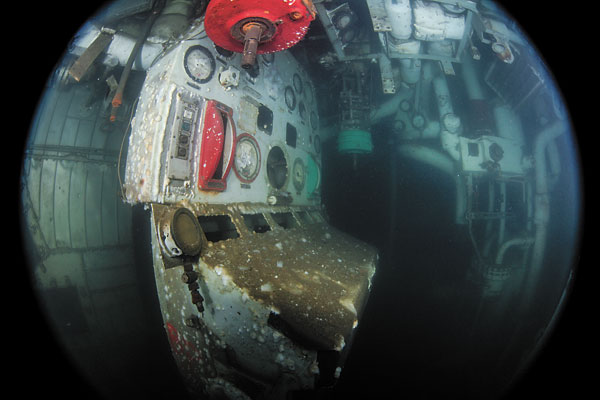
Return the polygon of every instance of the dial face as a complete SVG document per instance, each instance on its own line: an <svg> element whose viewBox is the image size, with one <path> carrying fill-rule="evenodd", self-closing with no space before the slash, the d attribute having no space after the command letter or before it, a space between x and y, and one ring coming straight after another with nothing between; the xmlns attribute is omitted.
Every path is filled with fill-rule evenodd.
<svg viewBox="0 0 600 400"><path fill-rule="evenodd" d="M303 161L299 157L294 161L293 170L293 183L295 188L299 193L303 189L305 181L305 169Z"/></svg>
<svg viewBox="0 0 600 400"><path fill-rule="evenodd" d="M238 142L236 147L234 164L236 173L242 182L248 183L254 180L258 174L260 167L260 152L257 141L248 134L243 134L238 137Z"/></svg>
<svg viewBox="0 0 600 400"><path fill-rule="evenodd" d="M215 69L215 59L208 49L200 45L196 45L189 48L186 53L184 59L184 66L187 74L195 81L199 83L206 83L213 77Z"/></svg>
<svg viewBox="0 0 600 400"><path fill-rule="evenodd" d="M310 114L310 124L313 130L316 130L318 126L318 121L316 113L313 110Z"/></svg>
<svg viewBox="0 0 600 400"><path fill-rule="evenodd" d="M303 89L303 85L302 81L300 77L297 73L294 73L293 78L293 86L295 90L298 94L302 94Z"/></svg>
<svg viewBox="0 0 600 400"><path fill-rule="evenodd" d="M296 98L293 90L291 86L287 86L285 89L285 102L289 110L294 110L294 109L296 105Z"/></svg>

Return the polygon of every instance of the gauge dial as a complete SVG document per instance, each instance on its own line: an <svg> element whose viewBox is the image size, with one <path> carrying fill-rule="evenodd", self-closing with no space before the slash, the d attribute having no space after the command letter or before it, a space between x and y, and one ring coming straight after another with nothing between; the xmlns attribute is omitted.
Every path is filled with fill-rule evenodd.
<svg viewBox="0 0 600 400"><path fill-rule="evenodd" d="M293 90L291 86L287 86L285 89L285 94L284 92L285 98L285 102L289 110L294 110L294 109L296 105L296 98Z"/></svg>
<svg viewBox="0 0 600 400"><path fill-rule="evenodd" d="M252 182L257 177L260 167L260 152L258 144L252 136L246 133L239 136L235 152L235 158L234 165L236 174L242 182L247 183Z"/></svg>
<svg viewBox="0 0 600 400"><path fill-rule="evenodd" d="M316 114L313 110L310 114L310 124L314 132L318 127L318 119Z"/></svg>
<svg viewBox="0 0 600 400"><path fill-rule="evenodd" d="M303 121L305 120L307 116L306 113L306 108L303 102L301 101L300 101L298 106L299 108L299 112L300 116Z"/></svg>
<svg viewBox="0 0 600 400"><path fill-rule="evenodd" d="M303 85L302 81L300 77L297 73L294 73L293 78L293 86L295 90L298 94L302 94L303 89Z"/></svg>
<svg viewBox="0 0 600 400"><path fill-rule="evenodd" d="M305 167L303 162L300 158L296 158L294 162L293 169L293 183L295 188L299 193L303 189L305 181Z"/></svg>
<svg viewBox="0 0 600 400"><path fill-rule="evenodd" d="M215 69L215 60L211 52L207 48L197 45L189 48L186 53L184 59L184 65L186 73L195 81L199 83L207 83L213 77Z"/></svg>

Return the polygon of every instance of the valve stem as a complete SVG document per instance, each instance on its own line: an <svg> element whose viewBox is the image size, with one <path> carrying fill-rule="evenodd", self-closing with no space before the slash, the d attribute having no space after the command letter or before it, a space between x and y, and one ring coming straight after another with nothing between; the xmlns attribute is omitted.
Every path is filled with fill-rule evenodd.
<svg viewBox="0 0 600 400"><path fill-rule="evenodd" d="M246 24L243 28L244 35L244 46L242 58L241 63L242 68L247 69L251 68L254 64L256 59L258 45L260 41L264 28L261 24L251 22Z"/></svg>

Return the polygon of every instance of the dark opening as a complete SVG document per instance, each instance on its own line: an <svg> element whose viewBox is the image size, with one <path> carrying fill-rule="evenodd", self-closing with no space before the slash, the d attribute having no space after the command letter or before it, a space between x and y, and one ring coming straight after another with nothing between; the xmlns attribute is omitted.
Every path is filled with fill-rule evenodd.
<svg viewBox="0 0 600 400"><path fill-rule="evenodd" d="M273 123L273 112L267 107L261 104L258 109L257 126L259 130L268 134L271 135L272 131Z"/></svg>
<svg viewBox="0 0 600 400"><path fill-rule="evenodd" d="M284 213L271 213L272 216L276 223L281 227L285 229L289 229L293 228L298 227L298 224L291 212L286 212Z"/></svg>
<svg viewBox="0 0 600 400"><path fill-rule="evenodd" d="M262 233L272 230L264 217L264 215L259 213L260 214L242 214L243 219L246 226L250 231L257 233Z"/></svg>
<svg viewBox="0 0 600 400"><path fill-rule="evenodd" d="M217 242L223 240L235 238L239 237L239 234L229 215L214 215L210 216L199 216L198 220L205 235L207 240L211 242Z"/></svg>
<svg viewBox="0 0 600 400"><path fill-rule="evenodd" d="M296 213L300 221L303 225L311 224L314 222L308 213L309 212L303 211L298 211Z"/></svg>
<svg viewBox="0 0 600 400"><path fill-rule="evenodd" d="M274 146L269 152L267 159L267 174L269 182L275 189L281 189L284 185L287 179L287 174L288 168L286 159L282 149L278 146Z"/></svg>
<svg viewBox="0 0 600 400"><path fill-rule="evenodd" d="M479 154L479 147L477 143L468 143L468 152L469 156L477 157Z"/></svg>
<svg viewBox="0 0 600 400"><path fill-rule="evenodd" d="M295 127L288 123L287 122L286 129L286 144L293 148L297 147L296 146L297 136L297 131Z"/></svg>

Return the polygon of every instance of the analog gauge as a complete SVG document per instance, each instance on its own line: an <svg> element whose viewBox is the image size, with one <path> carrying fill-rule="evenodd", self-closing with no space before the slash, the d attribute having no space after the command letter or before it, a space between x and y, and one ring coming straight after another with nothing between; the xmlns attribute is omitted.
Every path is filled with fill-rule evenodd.
<svg viewBox="0 0 600 400"><path fill-rule="evenodd" d="M316 130L318 126L318 119L316 114L313 110L310 114L310 124L313 130Z"/></svg>
<svg viewBox="0 0 600 400"><path fill-rule="evenodd" d="M303 102L301 101L300 101L298 106L299 108L299 112L300 116L303 121L306 119L306 108Z"/></svg>
<svg viewBox="0 0 600 400"><path fill-rule="evenodd" d="M291 86L287 86L285 89L285 102L289 110L294 110L294 109L296 105L296 98L293 90Z"/></svg>
<svg viewBox="0 0 600 400"><path fill-rule="evenodd" d="M199 83L207 83L213 77L215 69L215 59L208 49L200 45L196 45L189 48L186 53L184 59L184 65L186 73L195 81Z"/></svg>
<svg viewBox="0 0 600 400"><path fill-rule="evenodd" d="M257 177L260 167L260 152L258 144L254 138L246 133L238 136L238 139L235 152L234 170L240 180L245 183L250 183Z"/></svg>
<svg viewBox="0 0 600 400"><path fill-rule="evenodd" d="M303 85L302 81L300 77L297 73L294 73L293 78L293 86L295 90L298 94L302 94L303 89Z"/></svg>
<svg viewBox="0 0 600 400"><path fill-rule="evenodd" d="M293 183L295 188L299 193L303 189L305 181L305 167L303 162L300 158L296 158L294 162L293 169Z"/></svg>
<svg viewBox="0 0 600 400"><path fill-rule="evenodd" d="M313 141L313 143L315 150L316 153L320 153L321 149L321 145L320 138L318 135L316 135Z"/></svg>

